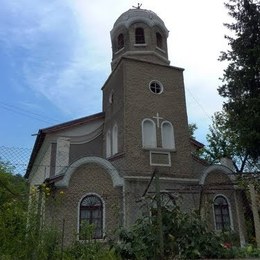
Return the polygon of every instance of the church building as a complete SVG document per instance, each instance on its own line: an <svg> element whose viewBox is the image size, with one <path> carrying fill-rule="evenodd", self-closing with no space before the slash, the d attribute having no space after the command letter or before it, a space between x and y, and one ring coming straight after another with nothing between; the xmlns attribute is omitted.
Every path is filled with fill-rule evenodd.
<svg viewBox="0 0 260 260"><path fill-rule="evenodd" d="M63 228L65 243L69 244L75 239L82 240L80 233L84 221L95 225L93 238L100 239L121 226L129 227L138 217L145 213L146 198L155 196L155 188L154 173L158 174L162 203L176 205L185 211L199 210L207 222L210 228L217 231L229 229L237 233L242 244L245 240L244 219L241 198L241 192L234 183L232 167L225 163L221 165L210 165L196 156L194 152L204 146L190 137L188 125L183 74L184 69L170 65L168 58L167 40L169 32L161 18L154 12L138 7L125 12L116 20L110 33L112 46L111 73L102 88L103 98L102 112L39 130L25 176L32 187L48 187L51 193L41 197L41 209L42 219L45 224Z"/></svg>

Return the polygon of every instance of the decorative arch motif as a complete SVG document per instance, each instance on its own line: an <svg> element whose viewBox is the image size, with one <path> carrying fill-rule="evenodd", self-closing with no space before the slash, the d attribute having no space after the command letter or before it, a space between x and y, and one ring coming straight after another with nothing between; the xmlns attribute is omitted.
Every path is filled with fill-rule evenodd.
<svg viewBox="0 0 260 260"><path fill-rule="evenodd" d="M150 119L144 119L142 122L142 144L143 148L155 148L157 147L156 130L156 126L154 121Z"/></svg>
<svg viewBox="0 0 260 260"><path fill-rule="evenodd" d="M233 173L233 171L227 167L222 165L212 165L207 168L206 168L201 177L200 180L199 184L202 185L204 185L206 179L209 174L214 171L217 171L221 173L226 174L226 175L230 180L232 182L234 181L233 177L234 178L231 174Z"/></svg>
<svg viewBox="0 0 260 260"><path fill-rule="evenodd" d="M163 121L161 124L161 129L162 143L162 147L168 149L175 149L175 148L174 130L172 124L168 121Z"/></svg>
<svg viewBox="0 0 260 260"><path fill-rule="evenodd" d="M98 165L104 169L109 174L111 178L113 183L113 187L122 186L123 186L123 179L119 174L115 167L108 161L102 158L98 157L83 157L70 165L65 172L64 175L63 179L57 182L56 185L58 187L67 187L69 186L70 178L77 168L85 164L94 163Z"/></svg>

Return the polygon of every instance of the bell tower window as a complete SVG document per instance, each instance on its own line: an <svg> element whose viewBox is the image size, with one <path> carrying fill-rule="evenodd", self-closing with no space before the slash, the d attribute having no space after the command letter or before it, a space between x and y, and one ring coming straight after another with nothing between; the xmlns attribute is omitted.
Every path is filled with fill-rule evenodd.
<svg viewBox="0 0 260 260"><path fill-rule="evenodd" d="M159 47L161 50L163 46L162 39L162 35L161 34L157 32L156 35L156 37L157 47Z"/></svg>
<svg viewBox="0 0 260 260"><path fill-rule="evenodd" d="M142 123L142 142L143 148L155 148L157 147L156 130L156 126L153 120L148 119L144 119Z"/></svg>
<svg viewBox="0 0 260 260"><path fill-rule="evenodd" d="M144 30L144 29L139 27L135 29L135 43L138 44L143 44L145 43Z"/></svg>
<svg viewBox="0 0 260 260"><path fill-rule="evenodd" d="M162 144L162 147L166 149L175 149L175 147L174 132L173 127L171 123L167 121L163 121L161 125Z"/></svg>
<svg viewBox="0 0 260 260"><path fill-rule="evenodd" d="M117 49L119 50L123 48L124 46L124 36L121 32L121 35L120 33L117 39Z"/></svg>

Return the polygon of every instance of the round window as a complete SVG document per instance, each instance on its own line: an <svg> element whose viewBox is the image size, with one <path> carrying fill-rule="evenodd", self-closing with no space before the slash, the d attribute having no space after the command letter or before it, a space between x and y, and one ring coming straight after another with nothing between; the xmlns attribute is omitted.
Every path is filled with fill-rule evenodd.
<svg viewBox="0 0 260 260"><path fill-rule="evenodd" d="M163 91L163 85L158 81L151 81L149 87L151 91L152 92L156 94L161 94Z"/></svg>

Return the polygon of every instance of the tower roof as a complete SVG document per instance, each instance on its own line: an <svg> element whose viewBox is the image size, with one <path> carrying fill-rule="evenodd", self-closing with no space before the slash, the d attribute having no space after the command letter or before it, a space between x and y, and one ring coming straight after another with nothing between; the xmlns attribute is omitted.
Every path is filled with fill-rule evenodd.
<svg viewBox="0 0 260 260"><path fill-rule="evenodd" d="M163 21L157 14L152 11L144 9L138 8L134 8L136 9L130 9L122 14L120 16L116 21L114 24L113 28L111 31L111 36L119 27L124 26L127 28L129 28L131 24L138 22L143 22L150 26L150 27L157 26L161 28L165 33L166 36L168 36L168 30L165 25Z"/></svg>

